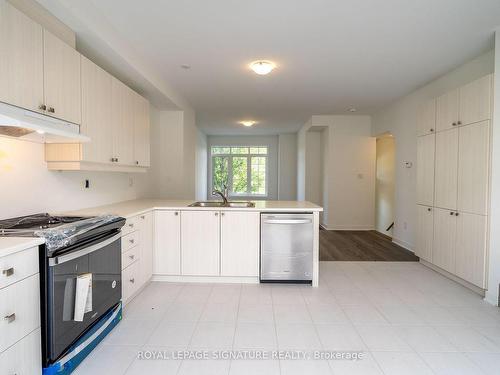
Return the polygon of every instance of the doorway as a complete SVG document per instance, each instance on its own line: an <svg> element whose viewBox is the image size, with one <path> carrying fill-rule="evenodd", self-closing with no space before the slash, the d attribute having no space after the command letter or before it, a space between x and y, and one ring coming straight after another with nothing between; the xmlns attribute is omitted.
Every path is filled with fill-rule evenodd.
<svg viewBox="0 0 500 375"><path fill-rule="evenodd" d="M375 226L376 230L392 239L395 214L394 210L395 202L395 140L392 134L387 133L377 137L376 143L376 175L375 198Z"/></svg>

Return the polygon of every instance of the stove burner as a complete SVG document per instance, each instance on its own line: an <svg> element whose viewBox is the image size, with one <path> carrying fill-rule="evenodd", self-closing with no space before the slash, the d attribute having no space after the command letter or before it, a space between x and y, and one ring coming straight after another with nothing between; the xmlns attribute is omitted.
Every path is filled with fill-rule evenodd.
<svg viewBox="0 0 500 375"><path fill-rule="evenodd" d="M52 216L47 213L38 214L15 218L3 220L0 221L0 234L10 234L22 232L28 232L41 229L47 229L58 226L63 224L75 222L80 220L87 219L87 217L73 216Z"/></svg>

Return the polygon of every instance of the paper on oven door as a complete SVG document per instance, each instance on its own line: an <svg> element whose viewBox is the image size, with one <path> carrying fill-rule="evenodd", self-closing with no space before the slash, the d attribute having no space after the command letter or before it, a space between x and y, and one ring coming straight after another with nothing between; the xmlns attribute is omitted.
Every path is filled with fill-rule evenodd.
<svg viewBox="0 0 500 375"><path fill-rule="evenodd" d="M83 321L84 315L86 313L92 311L92 274L88 272L87 274L79 275L76 280L75 306L74 313L74 321Z"/></svg>

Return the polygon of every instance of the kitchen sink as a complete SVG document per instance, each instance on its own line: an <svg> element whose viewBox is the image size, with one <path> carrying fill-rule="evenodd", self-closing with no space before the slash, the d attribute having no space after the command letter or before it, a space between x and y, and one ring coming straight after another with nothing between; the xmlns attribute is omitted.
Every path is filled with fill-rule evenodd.
<svg viewBox="0 0 500 375"><path fill-rule="evenodd" d="M218 201L200 201L192 203L188 206L191 207L222 207L243 208L250 208L255 207L255 203L248 201L230 201L226 203Z"/></svg>

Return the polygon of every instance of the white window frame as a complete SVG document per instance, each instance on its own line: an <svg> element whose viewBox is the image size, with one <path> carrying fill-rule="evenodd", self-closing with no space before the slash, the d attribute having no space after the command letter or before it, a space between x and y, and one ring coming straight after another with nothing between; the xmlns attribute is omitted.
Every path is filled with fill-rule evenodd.
<svg viewBox="0 0 500 375"><path fill-rule="evenodd" d="M210 178L211 188L213 191L214 177L213 175L214 171L214 157L228 157L228 196L232 198L243 198L247 197L262 198L267 198L269 195L269 145L245 145L241 146L237 145L212 145L210 149L211 165L211 174ZM251 194L251 157L265 157L265 166L266 170L265 177L265 194ZM244 193L233 193L232 157L247 157L247 191ZM224 154L213 154L212 151L215 148L229 148L230 150L233 148L248 148L249 152L248 154L232 154L231 152ZM266 154L260 154L250 153L250 148L266 148Z"/></svg>

